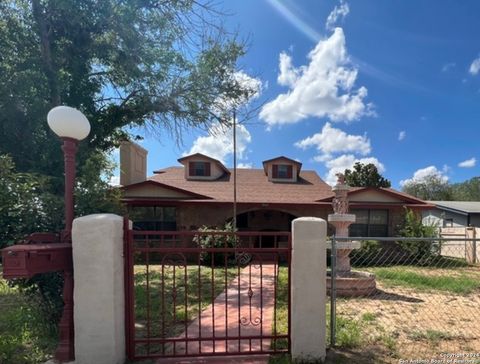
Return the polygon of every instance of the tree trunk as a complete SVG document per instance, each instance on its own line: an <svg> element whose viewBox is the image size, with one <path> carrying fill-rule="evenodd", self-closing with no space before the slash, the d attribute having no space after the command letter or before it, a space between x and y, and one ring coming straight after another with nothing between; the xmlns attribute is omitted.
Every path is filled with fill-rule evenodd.
<svg viewBox="0 0 480 364"><path fill-rule="evenodd" d="M58 84L57 74L54 67L51 55L51 46L45 16L45 12L43 10L39 0L32 0L32 9L33 15L38 27L38 33L40 40L41 52L42 60L50 91L50 101L52 107L60 105L61 101Z"/></svg>

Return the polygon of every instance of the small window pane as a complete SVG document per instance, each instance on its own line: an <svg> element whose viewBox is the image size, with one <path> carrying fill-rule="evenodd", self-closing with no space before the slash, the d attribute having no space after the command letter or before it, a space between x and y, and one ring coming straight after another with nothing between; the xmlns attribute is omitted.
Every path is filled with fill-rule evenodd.
<svg viewBox="0 0 480 364"><path fill-rule="evenodd" d="M356 224L368 224L368 210L353 210L352 213L356 215Z"/></svg>
<svg viewBox="0 0 480 364"><path fill-rule="evenodd" d="M164 207L163 210L163 220L167 222L172 222L176 221L176 211L175 207Z"/></svg>
<svg viewBox="0 0 480 364"><path fill-rule="evenodd" d="M197 176L205 176L206 174L206 169L205 162L194 162L194 175Z"/></svg>
<svg viewBox="0 0 480 364"><path fill-rule="evenodd" d="M352 224L350 227L349 235L353 237L361 237L368 236L368 225L366 224Z"/></svg>
<svg viewBox="0 0 480 364"><path fill-rule="evenodd" d="M288 178L288 165L278 165L278 178Z"/></svg>
<svg viewBox="0 0 480 364"><path fill-rule="evenodd" d="M380 237L384 237L388 236L388 226L386 225L369 225L369 231L367 236Z"/></svg>
<svg viewBox="0 0 480 364"><path fill-rule="evenodd" d="M134 228L136 230L167 230L172 231L176 230L176 207L171 207L155 206L153 207L140 206L131 208L129 217L132 219Z"/></svg>
<svg viewBox="0 0 480 364"><path fill-rule="evenodd" d="M370 210L370 219L369 223L372 224L388 224L388 211L386 210Z"/></svg>
<svg viewBox="0 0 480 364"><path fill-rule="evenodd" d="M154 219L155 217L155 209L154 207L146 206L134 206L129 209L129 216L133 221L138 220L145 220Z"/></svg>

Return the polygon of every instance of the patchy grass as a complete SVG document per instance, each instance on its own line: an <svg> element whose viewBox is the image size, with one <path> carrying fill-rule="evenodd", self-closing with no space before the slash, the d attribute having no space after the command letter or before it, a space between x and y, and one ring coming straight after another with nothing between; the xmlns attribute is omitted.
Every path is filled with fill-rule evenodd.
<svg viewBox="0 0 480 364"><path fill-rule="evenodd" d="M274 317L272 330L272 334L283 335L288 335L288 267L279 266L276 296L276 309L274 313ZM288 348L288 339L278 339L276 340L272 340L272 349L283 350Z"/></svg>
<svg viewBox="0 0 480 364"><path fill-rule="evenodd" d="M213 301L238 274L238 269L231 267L219 267L214 269L204 266L164 266L162 271L162 265L150 265L148 273L145 265L136 265L134 270L135 282L135 316L136 338L148 337L146 336L165 338L174 337L184 331L190 322L196 318L201 311L210 305Z"/></svg>
<svg viewBox="0 0 480 364"><path fill-rule="evenodd" d="M369 268L368 271L374 273L378 281L387 287L400 286L411 288L421 291L440 291L458 294L470 294L480 289L480 276L470 274L466 271L459 270L454 276L449 272L442 273L442 270L433 270L429 268L394 266L396 267Z"/></svg>
<svg viewBox="0 0 480 364"><path fill-rule="evenodd" d="M385 331L376 321L376 315L371 313L366 313L359 319L354 319L337 314L336 325L336 347L328 349L325 364L345 364L354 362L360 364L383 363L382 356L397 357L397 341L395 337ZM275 355L270 357L269 364L289 364L293 363L289 355ZM327 305L327 342L329 341L330 333L329 327L330 319L329 305ZM376 347L379 350L364 350L366 346ZM374 332L382 332L376 336ZM312 363L322 363L320 361Z"/></svg>
<svg viewBox="0 0 480 364"><path fill-rule="evenodd" d="M427 330L423 331L413 331L409 336L410 339L416 341L420 341L425 340L429 342L431 346L436 346L440 341L444 340L448 340L452 339L452 335L446 332L444 332L436 330Z"/></svg>
<svg viewBox="0 0 480 364"><path fill-rule="evenodd" d="M364 322L361 320L353 320L346 318L337 315L336 322L336 345L346 348L354 348L358 347L362 344L362 340L364 329Z"/></svg>
<svg viewBox="0 0 480 364"><path fill-rule="evenodd" d="M6 281L1 278L1 264L0 267L0 363L33 364L44 362L50 358L56 346L57 340L56 328L46 322L40 312L37 305L29 300L15 288L9 287Z"/></svg>
<svg viewBox="0 0 480 364"><path fill-rule="evenodd" d="M376 319L377 315L375 313L367 312L362 315L362 320L366 322L374 322Z"/></svg>

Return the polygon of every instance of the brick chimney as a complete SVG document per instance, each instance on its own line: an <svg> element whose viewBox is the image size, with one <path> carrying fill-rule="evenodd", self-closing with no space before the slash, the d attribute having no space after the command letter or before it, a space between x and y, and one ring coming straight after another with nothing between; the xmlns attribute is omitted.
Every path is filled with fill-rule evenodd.
<svg viewBox="0 0 480 364"><path fill-rule="evenodd" d="M123 141L120 146L120 184L124 186L145 181L147 177L146 170L147 157L148 151L139 145L129 141Z"/></svg>

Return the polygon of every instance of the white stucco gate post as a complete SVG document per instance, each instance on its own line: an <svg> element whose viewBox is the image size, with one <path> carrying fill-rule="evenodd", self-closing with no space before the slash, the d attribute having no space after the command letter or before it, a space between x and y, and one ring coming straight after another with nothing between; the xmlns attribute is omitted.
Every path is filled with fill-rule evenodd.
<svg viewBox="0 0 480 364"><path fill-rule="evenodd" d="M291 279L291 355L293 360L324 360L326 355L326 236L327 224L324 219L312 217L303 217L292 220L292 246Z"/></svg>
<svg viewBox="0 0 480 364"><path fill-rule="evenodd" d="M125 360L125 328L124 271L123 247L124 241L123 217L111 214L95 214L75 219L73 223L72 236L73 263L74 269L74 314L75 336L75 364L123 364Z"/></svg>

